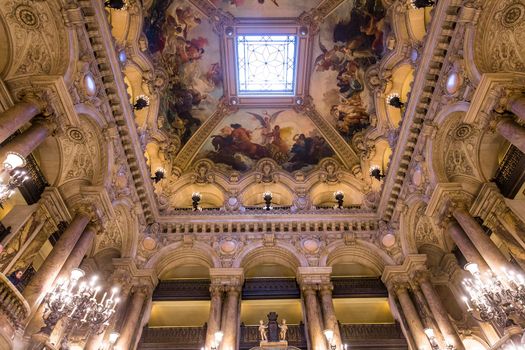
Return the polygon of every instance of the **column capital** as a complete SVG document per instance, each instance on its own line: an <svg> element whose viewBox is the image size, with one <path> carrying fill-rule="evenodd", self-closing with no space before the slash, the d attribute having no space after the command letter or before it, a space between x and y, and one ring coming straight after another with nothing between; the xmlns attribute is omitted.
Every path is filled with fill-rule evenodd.
<svg viewBox="0 0 525 350"><path fill-rule="evenodd" d="M386 266L383 272L381 279L387 286L397 282L401 281L405 282L409 280L409 276L415 271L420 270L426 270L426 264L427 256L424 254L411 254L407 255L405 259L401 265L394 265Z"/></svg>
<svg viewBox="0 0 525 350"><path fill-rule="evenodd" d="M308 295L314 294L319 290L319 286L315 284L301 284L300 287L303 294Z"/></svg>
<svg viewBox="0 0 525 350"><path fill-rule="evenodd" d="M332 295L332 294L334 287L332 283L324 283L320 285L319 286L319 291L321 295Z"/></svg>
<svg viewBox="0 0 525 350"><path fill-rule="evenodd" d="M221 297L224 290L224 288L222 285L218 284L211 284L209 288L210 294L212 298L217 296Z"/></svg>
<svg viewBox="0 0 525 350"><path fill-rule="evenodd" d="M466 192L460 183L438 183L435 188L432 194L424 214L429 217L433 217L436 221L441 222L451 216L453 210L460 208L469 208L473 200L473 196Z"/></svg>
<svg viewBox="0 0 525 350"><path fill-rule="evenodd" d="M210 268L210 277L212 285L231 286L235 286L242 287L244 280L244 272L243 268Z"/></svg>
<svg viewBox="0 0 525 350"><path fill-rule="evenodd" d="M331 282L330 276L332 271L332 267L299 267L297 273L297 277L296 275L297 280L300 285L306 285L308 284L313 285L317 285L330 284Z"/></svg>

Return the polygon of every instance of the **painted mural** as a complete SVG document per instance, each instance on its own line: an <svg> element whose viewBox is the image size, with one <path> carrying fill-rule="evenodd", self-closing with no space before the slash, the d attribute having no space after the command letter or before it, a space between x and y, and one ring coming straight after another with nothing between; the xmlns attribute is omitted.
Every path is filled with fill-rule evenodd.
<svg viewBox="0 0 525 350"><path fill-rule="evenodd" d="M303 11L307 11L317 6L322 0L212 0L213 4L231 13L237 17L253 17L257 16L264 17L298 17Z"/></svg>
<svg viewBox="0 0 525 350"><path fill-rule="evenodd" d="M220 98L223 94L222 85L222 71L219 63L220 59L219 40L213 37L213 30L207 20L200 15L195 8L186 1L178 0L154 0L144 24L144 32L147 38L149 51L157 68L163 70L167 76L168 86L162 95L159 113L159 127L169 133L171 137L179 138L181 145L184 145L205 120L213 113Z"/></svg>
<svg viewBox="0 0 525 350"><path fill-rule="evenodd" d="M383 57L387 50L385 43L389 27L385 17L385 11L380 0L348 0L329 16L321 28L318 45L316 49L314 67L312 78L313 83L310 92L319 111L322 115L326 116L344 138L349 142L355 133L366 128L370 125L370 114L373 109L372 97L366 86L364 79L365 71Z"/></svg>
<svg viewBox="0 0 525 350"><path fill-rule="evenodd" d="M309 118L292 110L241 110L224 119L212 134L199 153L197 159L207 158L228 170L247 171L251 169L260 158L272 158L286 170L292 172L298 170L307 171L315 166L322 159L335 154L327 142L319 133Z"/></svg>

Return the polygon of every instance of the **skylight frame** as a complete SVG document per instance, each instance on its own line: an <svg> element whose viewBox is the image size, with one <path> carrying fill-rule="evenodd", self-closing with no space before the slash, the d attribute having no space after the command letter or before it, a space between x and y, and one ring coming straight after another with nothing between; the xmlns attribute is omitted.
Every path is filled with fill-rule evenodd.
<svg viewBox="0 0 525 350"><path fill-rule="evenodd" d="M224 102L240 107L255 108L261 107L266 108L270 105L277 108L301 105L308 95L309 84L313 47L313 37L310 37L308 28L300 24L297 19L259 18L239 18L230 26L222 27L221 42L221 64L223 68L223 74ZM295 82L293 93L281 94L273 94L266 91L258 94L246 94L239 91L237 65L237 36L268 35L274 36L283 35L296 36L295 55L295 68L294 72Z"/></svg>
<svg viewBox="0 0 525 350"><path fill-rule="evenodd" d="M237 91L239 96L294 96L296 91L298 54L298 38L296 35L284 34L271 34L267 35L255 34L238 34L235 41L236 75ZM242 62L242 59L253 58L250 53L251 49L255 50L259 49L257 56L261 56L263 50L256 45L268 45L268 43L274 43L274 51L276 47L278 52L283 56L276 59L282 58L282 63L278 60L274 61L284 67L279 74L282 75L282 80L277 83L271 82L267 84L256 79L251 80L249 76L252 71L250 64L262 74L261 70L269 70L265 73L272 75L271 69L266 69L263 67L257 69L256 62ZM255 89L249 87L254 85L267 86L269 88ZM275 85L283 85L282 89L275 88Z"/></svg>

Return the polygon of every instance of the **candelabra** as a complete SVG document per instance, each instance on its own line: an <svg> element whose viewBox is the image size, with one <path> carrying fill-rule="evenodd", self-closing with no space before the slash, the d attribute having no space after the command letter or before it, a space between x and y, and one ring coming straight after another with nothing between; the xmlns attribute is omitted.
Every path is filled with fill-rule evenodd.
<svg viewBox="0 0 525 350"><path fill-rule="evenodd" d="M272 193L270 192L264 192L263 195L263 199L265 203L265 205L264 209L266 210L270 210L272 209L271 204L273 197Z"/></svg>
<svg viewBox="0 0 525 350"><path fill-rule="evenodd" d="M338 191L334 192L334 198L336 199L337 203L337 205L333 208L336 209L343 209L344 197L344 193L341 191Z"/></svg>
<svg viewBox="0 0 525 350"><path fill-rule="evenodd" d="M385 177L384 173L383 175L380 168L376 166L372 166L370 170L370 174L371 176L379 181L381 181L381 179Z"/></svg>
<svg viewBox="0 0 525 350"><path fill-rule="evenodd" d="M195 192L193 193L192 194L192 203L193 211L202 211L202 209L199 205L200 200L201 202L202 196L199 192Z"/></svg>
<svg viewBox="0 0 525 350"><path fill-rule="evenodd" d="M108 293L106 291L99 300L96 295L101 291L101 287L96 285L97 277L93 276L87 283L83 278L85 274L81 269L74 269L71 273L70 279L60 280L51 291L45 297L44 326L39 332L49 335L59 320L63 319L67 320L67 331L61 346L67 349L68 332L75 327L85 327L89 334L99 334L104 331L114 313L119 300L116 296L118 289L114 287L111 291L111 296L107 298Z"/></svg>
<svg viewBox="0 0 525 350"><path fill-rule="evenodd" d="M0 172L0 206L6 201L14 195L16 188L20 187L23 183L29 179L25 170L19 169L17 168L25 166L26 162L25 158L21 155L17 153L13 152L8 152L6 158L3 163L3 168Z"/></svg>
<svg viewBox="0 0 525 350"><path fill-rule="evenodd" d="M463 299L466 304L468 312L476 319L480 321L487 322L495 321L500 327L506 327L512 317L525 318L525 278L521 275L517 275L516 272L503 270L501 274L495 274L491 271L481 274L476 263L469 263L464 268L471 273L472 278L467 278L462 282L469 296L464 296Z"/></svg>
<svg viewBox="0 0 525 350"><path fill-rule="evenodd" d="M433 350L441 350L438 343L433 330L432 328L427 328L423 330L428 339L430 343ZM455 350L455 348L453 345L446 343L445 346L445 350Z"/></svg>
<svg viewBox="0 0 525 350"><path fill-rule="evenodd" d="M404 104L401 100L399 94L395 93L391 93L391 94L387 96L386 100L389 105L396 108L401 109L403 106L404 108Z"/></svg>

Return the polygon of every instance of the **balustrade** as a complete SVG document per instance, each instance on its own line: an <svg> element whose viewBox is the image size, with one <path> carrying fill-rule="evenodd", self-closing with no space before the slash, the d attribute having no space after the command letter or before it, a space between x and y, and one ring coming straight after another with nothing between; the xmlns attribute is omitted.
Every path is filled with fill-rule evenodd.
<svg viewBox="0 0 525 350"><path fill-rule="evenodd" d="M29 305L23 296L4 274L0 273L0 324L4 325L0 328L0 332L6 332L11 334L2 334L8 339L12 338L17 329L22 329L22 322L30 315L30 309Z"/></svg>

